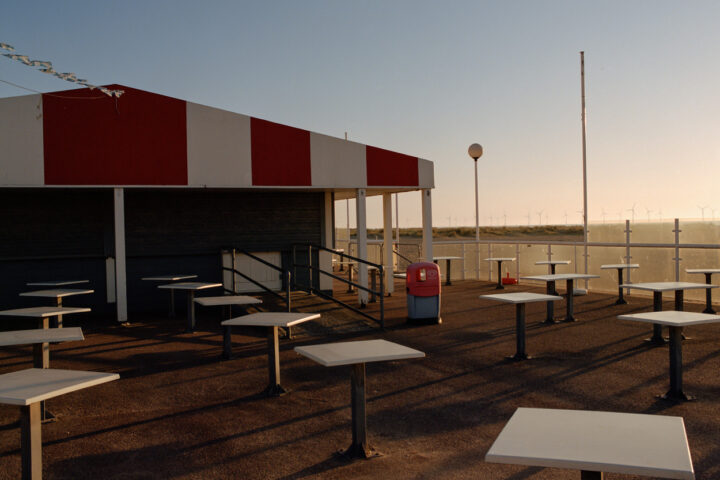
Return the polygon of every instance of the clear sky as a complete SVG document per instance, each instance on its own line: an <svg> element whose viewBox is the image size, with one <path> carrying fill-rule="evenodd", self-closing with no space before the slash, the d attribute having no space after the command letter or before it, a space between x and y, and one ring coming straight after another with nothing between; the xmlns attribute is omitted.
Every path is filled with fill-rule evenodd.
<svg viewBox="0 0 720 480"><path fill-rule="evenodd" d="M702 216L720 218L720 2L537 0L481 1L361 0L294 1L59 1L3 0L0 18L0 40L34 59L52 61L58 71L73 72L95 84L119 83L327 134L350 139L432 160L435 165L434 226L474 224L473 162L466 153L469 143L480 142L486 151L479 161L480 224L504 224L555 223L581 223L582 177L579 50L586 51L587 142L589 218L597 221L630 218L633 205L636 219ZM43 92L72 88L70 84L0 56L0 79ZM400 224L420 225L420 195L400 194ZM379 199L370 199L369 226L380 226ZM29 93L0 82L0 98ZM345 203L338 203L337 226L345 226Z"/></svg>

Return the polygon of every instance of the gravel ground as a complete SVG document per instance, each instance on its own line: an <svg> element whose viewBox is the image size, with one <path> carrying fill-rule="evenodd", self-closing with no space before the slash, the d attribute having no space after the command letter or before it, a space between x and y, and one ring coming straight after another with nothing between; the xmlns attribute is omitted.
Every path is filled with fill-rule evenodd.
<svg viewBox="0 0 720 480"><path fill-rule="evenodd" d="M650 334L650 325L616 320L618 314L651 310L651 298L630 296L628 305L614 306L614 296L595 294L575 298L577 322L543 326L544 303L527 306L527 348L531 361L509 363L504 357L515 352L514 306L478 299L478 295L496 292L488 282L458 281L443 290L442 325L408 325L403 283L396 284L399 292L386 300L386 329L304 294L294 295L297 310L322 312L323 322L295 329L292 340L281 340L282 384L292 392L280 398L263 398L260 394L267 382L266 342L263 330L239 329L233 335L235 359L221 362L220 309L200 310L198 332L183 334L184 320L149 315L132 318L128 327L113 324L111 319L66 318L66 324L83 326L87 340L52 346L51 367L120 373L121 380L49 400L48 407L59 419L43 426L43 466L46 479L215 479L299 479L308 478L345 479L578 479L578 471L484 463L485 452L518 406L596 410L684 416L697 479L720 479L720 366L718 325L693 326L683 347L685 391L697 396L697 401L675 404L655 398L668 389L668 348L647 346L642 340ZM349 367L325 368L291 350L297 345L379 337L424 351L427 358L367 365L368 425L370 443L385 455L368 461L345 462L334 453L350 443ZM0 479L20 478L20 437L17 407L1 405L0 410ZM31 367L31 348L0 348L0 374ZM544 288L522 285L505 290L544 292ZM338 295L351 302L353 297L337 286ZM686 310L701 311L704 305L686 304ZM609 474L608 479L648 478ZM668 295L664 309L672 309L672 298ZM557 317L564 311L564 304L556 305ZM378 311L374 303L366 311Z"/></svg>

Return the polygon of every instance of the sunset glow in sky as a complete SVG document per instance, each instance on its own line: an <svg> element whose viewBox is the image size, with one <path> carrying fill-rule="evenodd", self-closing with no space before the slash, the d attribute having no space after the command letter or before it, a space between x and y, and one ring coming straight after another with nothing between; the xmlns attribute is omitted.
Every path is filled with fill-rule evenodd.
<svg viewBox="0 0 720 480"><path fill-rule="evenodd" d="M118 83L343 138L345 131L352 140L432 160L435 164L434 225L474 225L473 163L466 150L473 141L482 144L486 154L479 160L480 224L523 224L581 222L582 188L579 51L586 51L589 217L595 221L631 218L633 205L636 219L720 217L720 55L720 3L713 1L432 1L212 1L41 2L5 0L0 17L0 39L33 58L52 61L59 71L73 72L95 84ZM0 80L43 92L72 88L71 84L0 57ZM409 193L400 195L400 223L405 226L420 225L420 195ZM369 226L380 226L380 199L369 200ZM0 98L31 93L0 82ZM345 225L345 202L337 202L337 225Z"/></svg>

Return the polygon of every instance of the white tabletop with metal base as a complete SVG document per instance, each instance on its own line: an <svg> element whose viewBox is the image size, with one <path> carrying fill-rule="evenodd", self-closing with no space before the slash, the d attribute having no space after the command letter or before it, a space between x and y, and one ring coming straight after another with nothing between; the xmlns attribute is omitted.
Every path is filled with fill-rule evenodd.
<svg viewBox="0 0 720 480"><path fill-rule="evenodd" d="M505 261L514 261L517 259L514 257L491 257L483 259L490 262L494 261L498 263L498 278L497 282L496 289L504 289L504 286L502 284L502 263Z"/></svg>
<svg viewBox="0 0 720 480"><path fill-rule="evenodd" d="M119 379L119 374L95 372L52 369L39 369L33 368L0 375L0 404L20 405L21 413L20 424L21 436L22 479L38 480L42 479L42 445L40 403L45 400L68 393L104 383Z"/></svg>
<svg viewBox="0 0 720 480"><path fill-rule="evenodd" d="M371 458L380 454L368 444L367 437L366 394L365 385L366 376L365 371L365 364L370 362L389 361L425 357L423 352L394 343L383 340L360 341L333 343L295 347L295 351L327 367L346 365L351 365L352 442L349 448L340 453L344 456L352 459L359 458Z"/></svg>
<svg viewBox="0 0 720 480"><path fill-rule="evenodd" d="M646 283L637 283L620 285L623 288L632 288L649 291L653 291L653 311L656 312L662 311L662 293L668 291L673 291L675 294L675 300L674 311L684 311L684 290L712 288L717 288L717 285L713 285L685 282L648 282ZM652 345L663 345L667 342L662 333L662 325L657 323L653 323L653 335L645 341Z"/></svg>
<svg viewBox="0 0 720 480"><path fill-rule="evenodd" d="M451 285L451 260L462 260L462 257L452 256L438 256L433 258L433 262L437 264L438 261L445 260L446 262L446 280L445 285Z"/></svg>
<svg viewBox="0 0 720 480"><path fill-rule="evenodd" d="M56 307L62 307L63 298L71 296L90 294L94 293L94 290L90 289L51 289L47 290L42 290L20 293L20 296L48 298L56 298ZM56 327L62 328L63 324L63 318L61 313L54 316L56 319Z"/></svg>
<svg viewBox="0 0 720 480"><path fill-rule="evenodd" d="M516 305L516 354L507 358L513 360L524 360L532 358L526 354L525 304L535 302L544 302L562 300L562 297L558 296L541 294L526 292L519 292L515 293L483 295L479 297L506 303L511 303Z"/></svg>
<svg viewBox="0 0 720 480"><path fill-rule="evenodd" d="M712 274L716 273L720 273L720 269L712 268L714 269L686 269L686 273L691 274L704 274L705 276L706 284L709 285L712 283L711 280ZM712 314L716 313L712 307L712 292L711 288L706 288L706 307L703 313L707 313Z"/></svg>
<svg viewBox="0 0 720 480"><path fill-rule="evenodd" d="M546 282L546 293L553 296L555 292L555 281L566 280L566 316L564 321L571 322L576 321L574 314L574 280L585 279L599 278L599 275L572 273L566 274L542 275L522 277L522 279L543 281ZM546 302L546 319L544 323L549 324L557 323L554 319L554 308L553 301Z"/></svg>
<svg viewBox="0 0 720 480"><path fill-rule="evenodd" d="M614 305L623 305L628 303L624 298L624 291L622 287L623 283L623 270L626 270L639 268L639 264L608 264L604 265L601 265L600 269L616 269L618 273L618 298Z"/></svg>
<svg viewBox="0 0 720 480"><path fill-rule="evenodd" d="M33 345L33 367L47 369L50 367L50 355L49 342L57 343L68 341L76 341L85 340L80 327L70 327L68 328L57 328L25 330L20 330L0 332L0 347L6 346L25 345ZM41 419L42 422L55 421L55 416L46 410L44 401L40 403Z"/></svg>
<svg viewBox="0 0 720 480"><path fill-rule="evenodd" d="M485 456L486 462L581 470L581 480L602 480L605 472L685 480L694 480L694 472L688 442L682 417L608 412L527 408L518 408L503 429Z"/></svg>
<svg viewBox="0 0 720 480"><path fill-rule="evenodd" d="M178 274L176 275L164 275L145 277L141 278L141 280L146 281L173 282L183 280L188 280L192 279L197 278L198 275L190 274ZM174 294L174 290L171 289L169 292L169 312L168 316L172 319L175 315Z"/></svg>
<svg viewBox="0 0 720 480"><path fill-rule="evenodd" d="M656 312L646 312L634 314L620 315L617 319L644 322L669 326L669 366L670 388L667 393L659 397L667 400L678 401L692 400L694 398L683 393L682 380L682 330L686 326L720 322L720 316L711 314L679 311L660 311Z"/></svg>
<svg viewBox="0 0 720 480"><path fill-rule="evenodd" d="M186 333L192 333L195 329L195 320L194 297L195 292L201 290L222 287L222 283L187 282L179 282L164 285L160 285L157 287L161 289L180 290L184 290L187 294L187 306L186 329Z"/></svg>
<svg viewBox="0 0 720 480"><path fill-rule="evenodd" d="M220 323L224 327L223 336L223 359L232 359L231 327L236 326L259 326L268 328L268 362L269 382L263 394L269 397L275 397L283 395L288 392L280 383L279 344L278 331L279 327L289 328L295 325L320 318L321 314L288 312L259 312L227 320Z"/></svg>

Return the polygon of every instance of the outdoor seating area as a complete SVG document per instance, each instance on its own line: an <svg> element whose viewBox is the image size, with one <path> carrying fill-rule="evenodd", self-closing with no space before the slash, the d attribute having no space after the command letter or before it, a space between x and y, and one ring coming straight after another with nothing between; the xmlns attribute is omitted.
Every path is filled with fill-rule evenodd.
<svg viewBox="0 0 720 480"><path fill-rule="evenodd" d="M443 324L409 324L402 280L397 281L394 295L385 299L385 330L302 293L294 298L294 308L303 313L284 313L263 298L262 308L271 310L219 321L216 310L198 309L194 334L177 331L177 320L152 314L124 325L69 316L62 334L51 341L53 369L99 372L98 381L120 380L53 399L52 408L57 421L33 428L42 430L42 467L48 478L111 478L116 471L128 476L230 478L243 471L243 478L404 478L441 477L571 479L604 471L662 478L718 478L720 455L715 447L715 432L720 429L717 342L716 316L701 313L704 303L684 304L685 313L665 311L667 318L653 318L653 299L631 295L626 305L617 305L612 295L593 293L574 299L579 321L547 325L545 302L562 301L562 297L546 295L544 286L523 281L518 285L506 285L507 293L496 294L495 283L457 280L442 292ZM583 415L630 415L639 422L650 422L674 439L660 448L648 443L643 454L657 460L642 463L627 461L614 450L562 450L550 430L534 433L512 417L537 411ZM0 405L0 470L12 478L20 476L26 431L18 421L17 406L56 396L48 391L45 397L0 395L11 405ZM0 376L43 365L31 344L52 340L39 333L15 331L0 337ZM648 335L643 321L671 326L670 388L668 392L668 351L642 341ZM547 437L541 449L517 450L508 435ZM336 281L334 295L352 302L344 284ZM295 327L294 338L280 341L278 328ZM341 318L356 326L342 331L332 326ZM693 340L679 341L681 328L692 331ZM589 437L587 442L569 441L579 445L599 445ZM665 426L662 422L679 417L681 422ZM515 303L515 326L511 308L503 303ZM566 428L556 435L577 435ZM685 389L697 400L687 403ZM611 445L614 437L597 434ZM80 333L75 326L89 322ZM618 417L620 433L625 419ZM684 342L684 357L677 349ZM515 350L512 362L504 359Z"/></svg>

